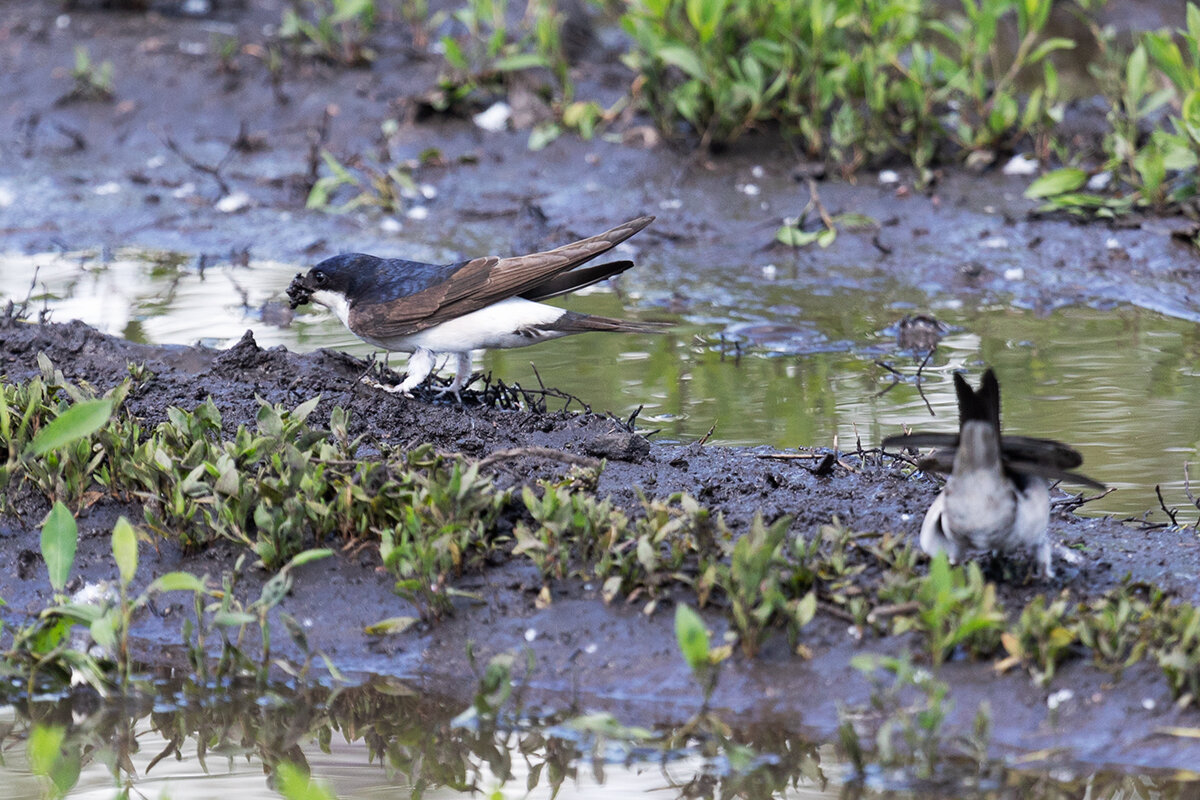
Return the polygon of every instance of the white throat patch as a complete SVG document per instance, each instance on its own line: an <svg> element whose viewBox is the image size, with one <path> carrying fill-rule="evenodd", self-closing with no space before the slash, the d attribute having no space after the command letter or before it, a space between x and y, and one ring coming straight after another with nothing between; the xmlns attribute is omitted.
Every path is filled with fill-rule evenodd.
<svg viewBox="0 0 1200 800"><path fill-rule="evenodd" d="M318 290L311 293L311 301L324 306L334 313L343 324L349 327L350 303L342 293L325 290Z"/></svg>

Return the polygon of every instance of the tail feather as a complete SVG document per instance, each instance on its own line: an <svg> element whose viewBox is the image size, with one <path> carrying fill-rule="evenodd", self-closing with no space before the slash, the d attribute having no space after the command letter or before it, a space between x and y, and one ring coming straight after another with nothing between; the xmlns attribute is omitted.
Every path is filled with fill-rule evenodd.
<svg viewBox="0 0 1200 800"><path fill-rule="evenodd" d="M1000 428L999 411L1000 407L998 382L992 370L988 369L984 374L978 390L973 390L959 372L954 374L954 381L959 407L960 428L968 422L975 421L990 422L998 432Z"/></svg>
<svg viewBox="0 0 1200 800"><path fill-rule="evenodd" d="M596 331L605 331L649 334L663 332L671 327L671 323L620 319L568 311L564 315L554 322L540 327L544 329L565 333L574 333Z"/></svg>
<svg viewBox="0 0 1200 800"><path fill-rule="evenodd" d="M578 290L620 274L634 266L634 262L625 260L574 269L564 273L560 273L534 287L521 295L525 299L539 301Z"/></svg>

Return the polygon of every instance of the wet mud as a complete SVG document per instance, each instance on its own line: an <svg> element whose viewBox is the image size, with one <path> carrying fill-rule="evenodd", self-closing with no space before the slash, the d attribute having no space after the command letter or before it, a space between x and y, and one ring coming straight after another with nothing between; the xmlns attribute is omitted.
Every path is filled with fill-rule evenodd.
<svg viewBox="0 0 1200 800"><path fill-rule="evenodd" d="M598 490L633 512L639 489L652 497L686 490L723 517L734 531L745 530L755 514L794 517L793 530L810 536L835 517L854 530L913 534L937 486L928 478L903 476L900 463L879 455L843 453L829 472L817 476L802 460L765 459L776 451L700 445L665 447L629 428L624 421L596 414L499 410L480 405L395 396L356 382L366 363L332 351L301 354L257 347L250 334L230 350L146 347L103 335L81 324L9 323L0 343L0 372L17 381L36 375L36 355L44 352L71 380L85 380L102 389L125 373L128 362L144 363L155 376L128 398L126 408L148 428L163 420L170 405L189 408L212 396L228 433L255 420L257 398L292 405L320 393L322 401L311 420L322 425L335 404L353 410L351 435L366 435L364 447L426 443L476 459L517 449L488 467L502 486L565 473L567 464L518 451L537 446L608 460ZM643 603L605 605L598 586L578 580L554 581L550 606L539 608L540 574L517 559L460 578L455 587L479 595L480 602L461 601L453 617L394 636L368 636L363 628L384 618L417 614L392 591L393 578L381 568L376 547L358 547L297 570L294 590L279 608L304 622L312 648L323 650L345 672L397 675L468 701L475 684L466 649L470 640L480 656L531 649L538 665L529 685L540 703L608 708L630 722L678 722L696 710L701 696L675 645L669 594L647 615ZM1176 711L1160 670L1148 663L1137 664L1119 679L1077 660L1066 665L1046 689L1036 687L1024 672L996 676L990 663L949 663L940 674L952 684L958 724L967 726L980 701L988 700L995 711L994 744L1012 753L1063 748L1058 757L1103 764L1186 767L1197 755L1187 741L1154 734L1163 725L1189 725L1196 711ZM712 702L732 719L777 724L825 738L835 729L838 705L866 704L871 688L848 664L853 655L866 652L898 653L915 643L905 637L857 637L843 619L821 612L800 636L812 658L796 657L781 630L772 635L756 659L736 655L724 670ZM1081 549L1081 565L1059 564L1059 577L1049 582L1015 580L1001 585L1001 599L1009 609L1068 588L1077 597L1095 596L1127 579L1156 583L1184 601L1200 599L1193 576L1200 570L1200 548L1192 531L1138 530L1115 521L1055 513L1051 527L1054 541ZM25 497L18 516L4 519L3 547L14 559L0 574L0 592L14 613L36 614L52 597L38 560L38 524L47 507L41 498ZM118 514L140 517L139 508L106 497L81 513L77 582L115 579L107 535ZM145 552L139 582L175 568L215 576L232 568L239 550L225 544L187 555L165 540ZM147 658L164 658L162 648L177 644L186 609L165 604L138 621L139 644ZM244 576L244 589L253 597L268 575L251 569ZM1075 699L1049 713L1046 697L1066 687ZM512 506L500 523L501 530L521 519ZM726 624L717 612L708 619L719 635Z"/></svg>
<svg viewBox="0 0 1200 800"><path fill-rule="evenodd" d="M306 264L348 249L431 260L540 250L648 212L659 218L636 242L639 264L625 287L637 296L639 270L659 270L676 288L638 299L658 309L704 313L723 305L723 287L688 270L688 263L723 264L730 281L760 280L765 263L793 279L846 289L902 284L947 302L1017 305L1047 311L1067 304L1132 304L1200 320L1200 259L1171 233L1188 227L1183 219L1130 218L1119 229L1038 217L1022 193L1028 179L948 171L924 194L862 173L857 184L823 180L819 194L829 212L857 211L880 221L876 230L842 232L835 249L794 251L772 244L776 227L810 201L809 168L771 138L752 139L718 158L648 142L641 119L621 120L615 141L562 137L540 154L527 151L528 132L485 133L463 118L422 117L419 100L435 85L436 68L399 39L380 42L381 60L370 70L348 70L297 58L274 83L258 51L242 47L229 67L219 67L210 41L219 34L253 44L285 4L265 1L203 19L74 11L62 25L53 4L14 4L0 23L0 108L15 124L0 132L0 229L4 249L39 252L134 245L193 253L198 264L266 257ZM259 398L294 405L320 393L316 424L341 404L370 443L405 446L426 442L474 458L540 446L608 461L598 491L633 510L639 490L652 497L688 491L741 532L756 515L794 517L794 530L808 534L835 518L855 530L914 534L938 486L926 477L905 477L898 462L846 448L830 471L820 475L767 449L661 445L611 415L511 410L392 396L355 383L365 364L340 353L261 349L250 335L229 350L135 345L76 324L10 323L0 333L0 373L17 382L35 374L40 351L69 377L105 388L126 373L127 362L145 363L155 376L126 402L146 428L164 419L169 405L191 408L211 395L229 431L254 420ZM347 551L297 570L295 588L280 607L309 626L309 640L346 672L397 675L466 700L475 688L465 644L472 640L481 656L531 649L538 664L530 689L546 703L605 707L630 723L680 721L696 710L701 696L675 646L669 597L649 616L640 605L604 604L597 584L556 581L550 607L537 608L541 579L534 569L508 562L462 578L457 586L483 596L441 623L385 638L366 636L364 625L414 611L395 594L374 548ZM997 676L990 663L952 662L941 669L956 702L951 724L966 729L981 700L992 703L995 747L1002 753L1048 752L1050 761L1184 768L1200 763L1200 745L1156 731L1200 723L1196 710L1177 710L1159 669L1144 661L1117 678L1075 659L1042 689L1020 671ZM903 637L857 639L842 620L821 612L802 636L813 657L798 658L779 632L753 661L737 655L725 666L712 703L722 715L830 737L840 705L866 704L871 688L848 663L859 652L897 653L913 644ZM1039 595L1096 596L1128 579L1159 584L1181 600L1200 601L1200 546L1193 531L1139 528L1055 511L1051 537L1085 556L1050 582L1003 583L1002 600L1012 609ZM400 160L438 149L414 174L437 190L424 218L305 214L302 202L315 170L314 143L342 156L375 150ZM26 496L19 517L0 518L0 593L14 613L36 613L52 599L36 554L44 502ZM108 534L119 513L140 518L138 507L103 498L81 516L77 580L113 579ZM78 44L117 64L115 103L60 102L71 86L62 73ZM222 545L190 555L165 542L144 553L141 580L175 569L216 576L233 566L239 551ZM139 648L146 659L170 659L186 609L165 605L139 621ZM496 481L505 487L563 473L563 463L520 453L495 460ZM602 47L580 70L581 94L616 97L620 71ZM237 191L249 201L228 214L216 204ZM1052 713L1046 698L1064 687L1075 694ZM244 578L251 593L269 576L251 571ZM1083 104L1070 121L1088 131ZM379 133L386 119L400 120L394 134ZM707 620L720 633L726 624L714 613Z"/></svg>

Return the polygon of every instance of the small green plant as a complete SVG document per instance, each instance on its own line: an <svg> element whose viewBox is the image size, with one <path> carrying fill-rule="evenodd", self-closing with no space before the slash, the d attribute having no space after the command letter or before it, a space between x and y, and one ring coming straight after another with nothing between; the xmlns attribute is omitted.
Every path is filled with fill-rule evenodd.
<svg viewBox="0 0 1200 800"><path fill-rule="evenodd" d="M376 23L377 11L375 0L291 0L291 6L284 9L278 35L284 39L303 41L305 53L349 66L366 66L375 60L377 54L365 44Z"/></svg>
<svg viewBox="0 0 1200 800"><path fill-rule="evenodd" d="M914 624L926 634L933 663L938 666L959 647L964 647L972 656L985 657L994 653L1000 643L1000 637L1006 622L1003 610L995 596L995 585L985 582L977 563L971 562L964 567L952 567L943 552L932 559L928 575L917 585L915 598L919 606L915 617L898 617L895 630L901 632Z"/></svg>
<svg viewBox="0 0 1200 800"><path fill-rule="evenodd" d="M709 633L701 617L692 608L680 603L676 608L675 621L674 625L677 644L681 654L703 692L702 715L707 708L718 681L720 664L730 656L731 648L727 645L716 647L711 646Z"/></svg>
<svg viewBox="0 0 1200 800"><path fill-rule="evenodd" d="M26 756L31 772L43 780L46 787L46 796L58 799L66 796L77 785L81 772L83 760L81 748L77 742L67 742L65 728L57 725L34 725L29 732L26 744Z"/></svg>
<svg viewBox="0 0 1200 800"><path fill-rule="evenodd" d="M1047 606L1045 597L1036 597L1023 609L1015 627L1002 634L1001 640L1008 657L997 666L1002 669L1010 664L1022 663L1029 669L1035 681L1042 686L1047 685L1054 675L1057 665L1067 657L1076 643L1078 635L1077 630L1070 622L1071 607L1066 591Z"/></svg>
<svg viewBox="0 0 1200 800"><path fill-rule="evenodd" d="M114 99L114 70L112 62L106 60L98 64L94 63L87 48L79 44L75 49L75 58L74 65L70 73L74 83L72 89L62 98L62 102L77 101L97 101L108 102Z"/></svg>
<svg viewBox="0 0 1200 800"><path fill-rule="evenodd" d="M361 158L354 158L350 165L343 164L327 150L322 150L321 156L328 173L318 178L313 185L306 200L306 208L334 213L344 213L361 208L377 208L386 212L405 211L421 196L412 174L416 166L411 164L380 166ZM343 202L335 203L333 198L348 189L353 196Z"/></svg>
<svg viewBox="0 0 1200 800"><path fill-rule="evenodd" d="M853 657L850 664L872 682L871 709L840 709L839 743L861 780L871 760L887 770L902 770L920 781L940 778L943 767L960 759L972 765L977 776L983 776L1001 767L986 754L991 736L991 709L986 702L979 706L969 735L948 735L945 729L953 705L947 684L913 664L910 657L887 657L868 654ZM870 745L864 743L864 736L869 736ZM909 702L915 694L916 702Z"/></svg>
<svg viewBox="0 0 1200 800"><path fill-rule="evenodd" d="M792 519L784 517L767 526L757 514L749 531L734 542L727 571L719 567L716 582L728 599L733 622L746 657L752 657L757 653L768 626L777 618L786 620L793 639L798 631L812 620L816 611L816 592L811 590L801 598L789 598L784 590L783 570L787 563L782 558L785 538Z"/></svg>
<svg viewBox="0 0 1200 800"><path fill-rule="evenodd" d="M1131 595L1130 591L1122 589L1111 592L1103 598L1092 601L1079 610L1076 628L1079 641L1092 651L1095 664L1118 673L1142 659L1148 646L1148 629L1150 620L1165 608L1161 593L1147 601Z"/></svg>

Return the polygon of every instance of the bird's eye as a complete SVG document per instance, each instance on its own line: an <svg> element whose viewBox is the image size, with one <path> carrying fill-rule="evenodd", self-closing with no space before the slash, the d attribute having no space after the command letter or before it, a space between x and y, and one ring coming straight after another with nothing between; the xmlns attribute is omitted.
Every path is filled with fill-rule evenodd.
<svg viewBox="0 0 1200 800"><path fill-rule="evenodd" d="M327 275L322 271L318 270L313 273L313 281L318 286L323 286L327 283L328 279Z"/></svg>

